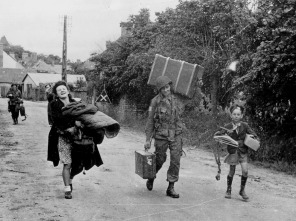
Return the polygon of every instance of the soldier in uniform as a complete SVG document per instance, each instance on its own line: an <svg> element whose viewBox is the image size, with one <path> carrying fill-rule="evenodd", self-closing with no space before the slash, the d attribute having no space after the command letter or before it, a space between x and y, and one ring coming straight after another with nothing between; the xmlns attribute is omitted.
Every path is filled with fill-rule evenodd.
<svg viewBox="0 0 296 221"><path fill-rule="evenodd" d="M182 153L182 138L181 136L184 126L180 118L180 106L175 96L173 95L171 90L172 86L172 81L166 76L159 76L156 81L156 86L159 93L152 100L149 109L149 114L145 129L146 137L145 150L150 149L152 137L155 141L154 142L156 158L156 173L160 170L167 157L166 153L169 148L170 152L170 165L167 174L167 180L169 184L166 192L167 196L174 198L179 198L179 194L176 193L174 189L174 183L178 181L179 177L180 164L180 160ZM148 190L152 191L154 179L148 179L146 185Z"/></svg>
<svg viewBox="0 0 296 221"><path fill-rule="evenodd" d="M12 84L11 87L7 93L6 97L9 98L8 105L8 111L11 112L12 118L13 120L13 124L18 124L18 120L19 114L20 106L23 102L21 98L22 98L22 95L20 90L18 89L16 84Z"/></svg>

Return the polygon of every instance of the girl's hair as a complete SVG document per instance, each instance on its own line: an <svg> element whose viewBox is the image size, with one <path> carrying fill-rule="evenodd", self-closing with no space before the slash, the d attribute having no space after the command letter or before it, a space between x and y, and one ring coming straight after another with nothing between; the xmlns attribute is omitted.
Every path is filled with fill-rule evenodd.
<svg viewBox="0 0 296 221"><path fill-rule="evenodd" d="M236 109L240 109L240 110L243 115L245 108L237 104L235 104L231 106L230 109L230 113L231 113Z"/></svg>
<svg viewBox="0 0 296 221"><path fill-rule="evenodd" d="M52 92L56 95L57 95L57 91L56 90L58 86L65 85L63 86L67 87L68 91L69 89L69 88L66 82L64 81L59 81L57 82L56 82L52 89Z"/></svg>

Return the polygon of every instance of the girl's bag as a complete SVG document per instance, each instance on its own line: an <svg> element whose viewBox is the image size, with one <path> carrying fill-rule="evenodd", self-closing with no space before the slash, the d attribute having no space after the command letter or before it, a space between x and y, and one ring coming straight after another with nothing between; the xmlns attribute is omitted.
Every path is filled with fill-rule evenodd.
<svg viewBox="0 0 296 221"><path fill-rule="evenodd" d="M78 134L74 136L73 143L73 151L77 152L86 153L94 153L95 149L95 145L92 137L86 136L79 128L78 130Z"/></svg>

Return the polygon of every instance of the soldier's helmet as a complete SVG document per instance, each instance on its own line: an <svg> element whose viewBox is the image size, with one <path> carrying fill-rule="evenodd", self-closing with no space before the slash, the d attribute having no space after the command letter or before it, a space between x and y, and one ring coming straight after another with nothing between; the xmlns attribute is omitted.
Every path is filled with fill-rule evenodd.
<svg viewBox="0 0 296 221"><path fill-rule="evenodd" d="M163 87L167 85L168 84L172 84L172 82L170 78L166 76L159 76L156 80L156 87L158 91Z"/></svg>

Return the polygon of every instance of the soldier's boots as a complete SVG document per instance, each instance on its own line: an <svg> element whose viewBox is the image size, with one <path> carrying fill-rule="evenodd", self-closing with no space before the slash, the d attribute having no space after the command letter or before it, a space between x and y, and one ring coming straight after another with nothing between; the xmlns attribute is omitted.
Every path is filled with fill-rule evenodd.
<svg viewBox="0 0 296 221"><path fill-rule="evenodd" d="M248 200L249 198L246 194L244 188L245 190L245 186L241 186L241 188L239 194L240 195L241 195L244 200Z"/></svg>
<svg viewBox="0 0 296 221"><path fill-rule="evenodd" d="M18 124L18 122L16 118L13 118L13 123L14 125Z"/></svg>
<svg viewBox="0 0 296 221"><path fill-rule="evenodd" d="M174 189L174 188L170 189L166 189L168 190L166 192L167 196L174 198L179 198L180 197L179 194L176 193Z"/></svg>
<svg viewBox="0 0 296 221"><path fill-rule="evenodd" d="M153 188L154 179L148 179L146 183L146 186L149 191L151 191Z"/></svg>
<svg viewBox="0 0 296 221"><path fill-rule="evenodd" d="M179 198L180 197L179 194L176 193L174 189L174 183L170 182L168 188L166 192L167 196L174 198Z"/></svg>
<svg viewBox="0 0 296 221"><path fill-rule="evenodd" d="M227 190L225 194L225 198L231 199L231 186L229 186L228 185Z"/></svg>

